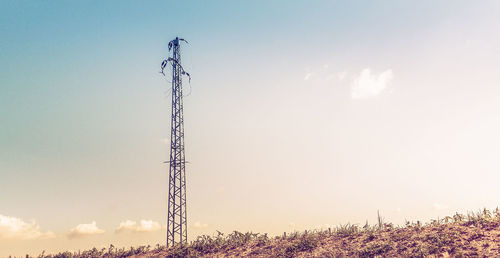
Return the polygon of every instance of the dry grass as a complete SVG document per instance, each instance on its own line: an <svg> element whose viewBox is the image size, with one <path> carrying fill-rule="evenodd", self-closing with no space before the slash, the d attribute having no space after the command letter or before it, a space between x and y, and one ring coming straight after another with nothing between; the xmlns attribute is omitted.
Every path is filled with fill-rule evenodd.
<svg viewBox="0 0 500 258"><path fill-rule="evenodd" d="M397 227L389 223L385 223L379 215L378 225L371 226L367 224L362 227L348 224L329 230L296 233L270 238L266 234L242 233L235 231L229 235L225 235L219 232L216 236L200 236L189 244L168 249L163 246L132 248L128 250L116 249L112 246L108 249L99 250L95 249L78 254L69 252L52 255L44 255L38 256L43 258L70 257L214 257L230 257L239 256L262 257L369 257L385 256L440 257L500 256L500 212L498 208L493 212L486 210L465 215L457 214L438 220L434 220L424 225L419 222L413 223L407 222L403 227Z"/></svg>

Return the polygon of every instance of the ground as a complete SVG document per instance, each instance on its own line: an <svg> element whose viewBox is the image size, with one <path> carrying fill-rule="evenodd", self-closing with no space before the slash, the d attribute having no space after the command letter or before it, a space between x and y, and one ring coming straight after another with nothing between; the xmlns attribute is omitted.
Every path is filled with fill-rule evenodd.
<svg viewBox="0 0 500 258"><path fill-rule="evenodd" d="M362 227L348 224L327 230L298 232L270 238L266 234L242 233L236 231L228 235L224 235L220 233L216 236L202 236L188 245L169 248L159 246L155 248L145 247L118 250L111 247L106 250L91 250L80 254L62 253L48 257L234 257L238 256L249 257L392 257L479 257L500 257L500 212L498 209L493 212L486 210L464 216L459 214L439 220L433 221L424 225L420 222L410 223L397 228L390 223L385 223L381 220L374 226L366 225Z"/></svg>

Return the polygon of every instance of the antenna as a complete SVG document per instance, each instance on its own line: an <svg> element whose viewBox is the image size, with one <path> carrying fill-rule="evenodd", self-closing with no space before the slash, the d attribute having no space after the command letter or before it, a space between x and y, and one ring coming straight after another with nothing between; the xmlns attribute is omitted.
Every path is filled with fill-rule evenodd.
<svg viewBox="0 0 500 258"><path fill-rule="evenodd" d="M180 46L181 41L187 42L186 40L177 37L168 43L169 53L172 49L172 56L164 60L161 65L161 73L165 76L164 70L169 63L172 65L172 98L170 160L165 163L169 163L168 213L167 224L167 247L187 243L186 188L185 166L184 131L183 105L182 84L182 75L187 75L191 81L190 75L185 71L181 65Z"/></svg>

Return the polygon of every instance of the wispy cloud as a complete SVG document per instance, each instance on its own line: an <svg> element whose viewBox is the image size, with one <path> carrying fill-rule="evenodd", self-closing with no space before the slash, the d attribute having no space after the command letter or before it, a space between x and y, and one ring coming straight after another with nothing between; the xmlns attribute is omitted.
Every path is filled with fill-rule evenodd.
<svg viewBox="0 0 500 258"><path fill-rule="evenodd" d="M323 67L318 69L314 71L307 71L305 75L304 76L304 81L310 81L314 80L316 82L330 82L332 81L341 82L345 79L348 74L347 71L338 72L334 72L330 71L329 66L325 64Z"/></svg>
<svg viewBox="0 0 500 258"><path fill-rule="evenodd" d="M208 224L199 222L200 221L198 221L194 223L192 227L196 229L198 229L207 228L208 226Z"/></svg>
<svg viewBox="0 0 500 258"><path fill-rule="evenodd" d="M313 74L314 73L309 72L305 74L307 75L304 76L304 81L306 81L310 79Z"/></svg>
<svg viewBox="0 0 500 258"><path fill-rule="evenodd" d="M345 71L343 72L334 73L327 75L325 79L328 81L335 80L339 81L343 81L346 77L347 76L347 72Z"/></svg>
<svg viewBox="0 0 500 258"><path fill-rule="evenodd" d="M51 231L43 232L41 231L39 225L38 226L34 220L28 223L19 218L6 216L0 214L0 239L21 239L25 240L30 239L35 239L52 238L56 236Z"/></svg>
<svg viewBox="0 0 500 258"><path fill-rule="evenodd" d="M351 97L354 99L363 99L372 98L378 96L381 92L385 90L389 84L390 84L394 77L393 73L391 69L385 71L379 74L372 74L371 70L367 68L363 70L357 78L355 78L351 86Z"/></svg>
<svg viewBox="0 0 500 258"><path fill-rule="evenodd" d="M138 224L136 221L127 220L121 223L115 231L115 233L130 232L150 232L157 231L161 229L161 227L159 223L151 220L140 220Z"/></svg>
<svg viewBox="0 0 500 258"><path fill-rule="evenodd" d="M443 210L449 208L446 206L442 205L438 203L434 203L433 205L433 209L436 210Z"/></svg>
<svg viewBox="0 0 500 258"><path fill-rule="evenodd" d="M75 238L92 235L101 234L105 232L104 230L98 228L95 221L91 222L93 223L87 224L80 224L70 230L68 234L68 238L72 239Z"/></svg>

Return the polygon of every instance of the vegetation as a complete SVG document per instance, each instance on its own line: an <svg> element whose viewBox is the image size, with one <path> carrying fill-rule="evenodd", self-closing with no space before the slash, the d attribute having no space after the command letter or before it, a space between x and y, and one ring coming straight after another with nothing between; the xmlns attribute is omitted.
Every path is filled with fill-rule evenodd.
<svg viewBox="0 0 500 258"><path fill-rule="evenodd" d="M480 256L500 256L500 211L497 207L495 211L484 210L466 215L458 214L441 219L433 220L425 225L419 222L408 222L403 226L395 226L391 223L385 223L380 215L376 226L367 223L362 227L350 224L342 225L332 229L312 231L298 232L270 238L266 234L242 233L235 231L227 235L220 232L213 236L202 235L187 245L181 245L171 248L158 245L154 248L148 246L126 249L117 249L112 245L108 248L99 250L95 248L91 250L78 253L65 252L53 255L41 254L39 258L79 258L102 257L216 257L233 256L284 257L343 257L347 256L364 257L388 256L437 257L455 256L459 257Z"/></svg>

